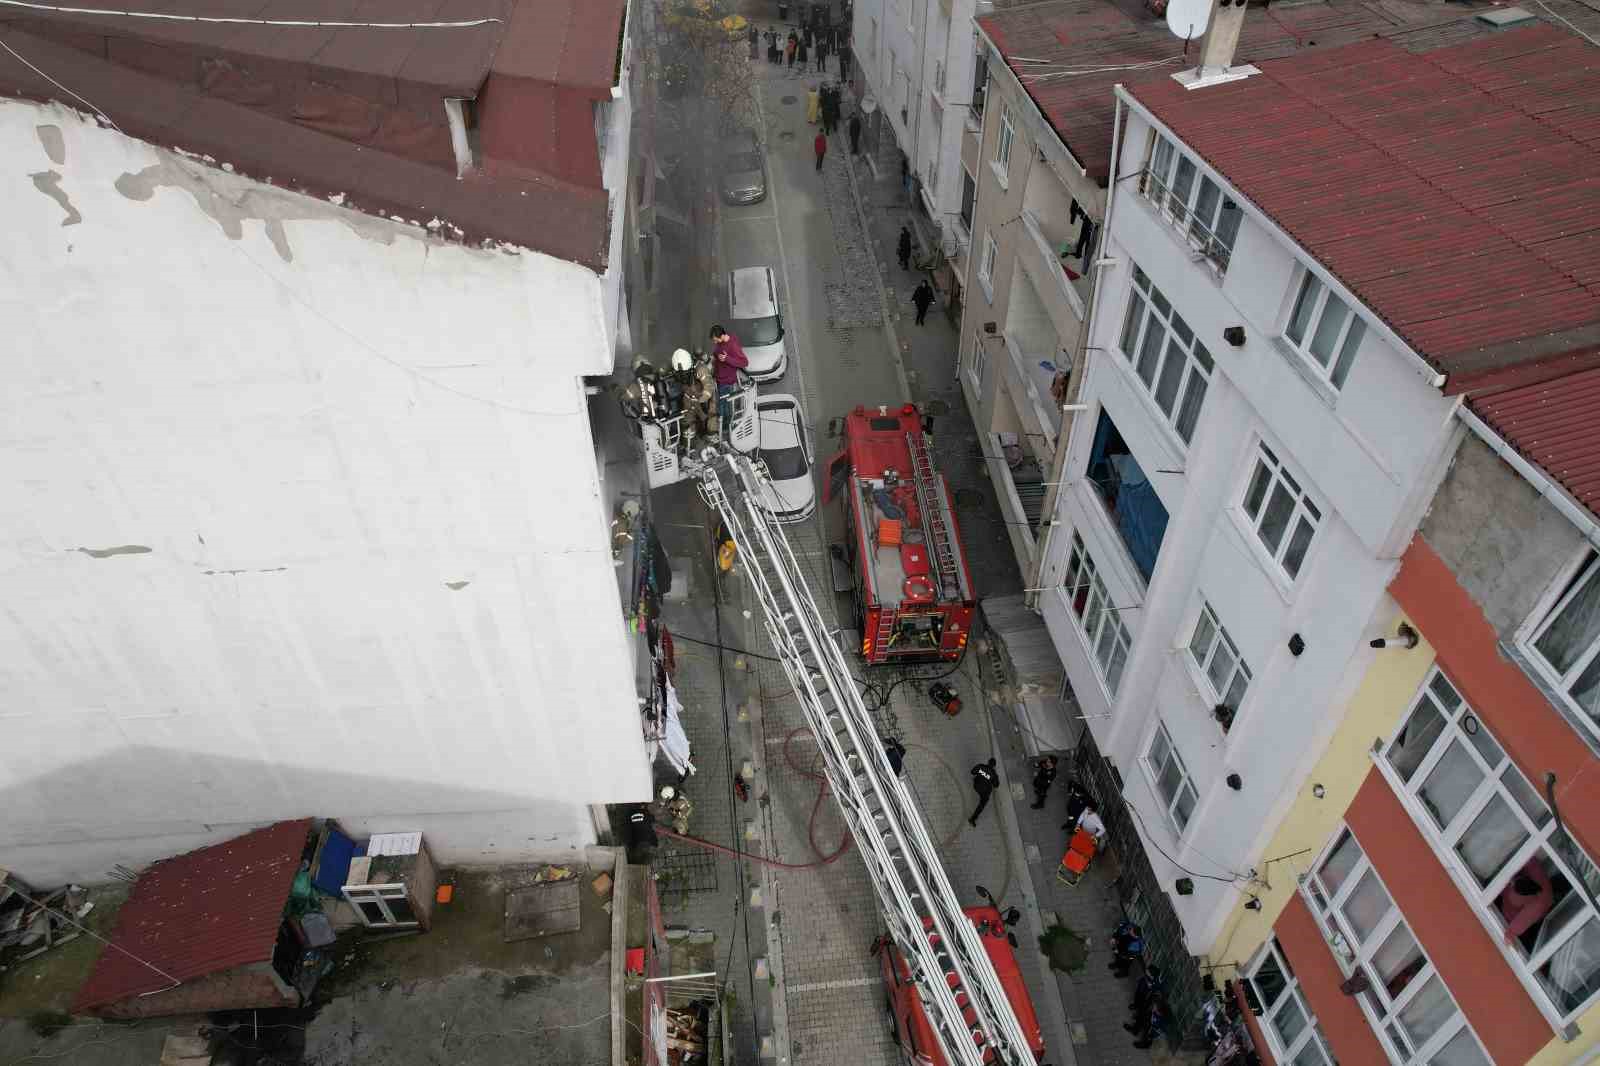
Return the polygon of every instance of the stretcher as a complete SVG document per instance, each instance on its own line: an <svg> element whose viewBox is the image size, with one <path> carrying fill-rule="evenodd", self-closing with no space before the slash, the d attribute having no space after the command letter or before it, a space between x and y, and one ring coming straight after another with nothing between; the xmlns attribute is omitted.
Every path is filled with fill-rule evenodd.
<svg viewBox="0 0 1600 1066"><path fill-rule="evenodd" d="M1057 879L1068 886L1076 886L1081 880L1096 854L1098 847L1096 838L1084 829L1078 828L1074 832L1057 870Z"/></svg>

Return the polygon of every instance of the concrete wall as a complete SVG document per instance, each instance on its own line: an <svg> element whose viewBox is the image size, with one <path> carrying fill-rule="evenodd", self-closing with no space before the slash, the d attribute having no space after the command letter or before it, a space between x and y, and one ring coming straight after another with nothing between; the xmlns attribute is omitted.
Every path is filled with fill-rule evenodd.
<svg viewBox="0 0 1600 1066"><path fill-rule="evenodd" d="M0 517L0 715L1 863L40 883L99 877L112 862L135 864L216 841L259 823L309 813L395 829L425 827L442 862L489 851L501 858L593 842L583 804L647 798L648 777L580 376L610 368L604 287L591 271L534 253L451 246L426 232L255 183L112 133L64 108L0 102L7 227L5 313L16 340L3 370Z"/></svg>
<svg viewBox="0 0 1600 1066"><path fill-rule="evenodd" d="M1306 261L1266 221L1247 212L1225 276L1192 257L1185 235L1157 213L1132 180L1118 184L1102 255L1114 261L1100 280L1080 401L1090 408L1072 427L1056 519L1064 523L1042 564L1040 586L1061 582L1074 530L1083 537L1134 640L1124 677L1113 701L1094 665L1061 591L1040 598L1075 692L1103 751L1118 764L1149 837L1184 866L1228 877L1260 863L1276 822L1330 735L1371 660L1365 643L1391 623L1384 590L1460 435L1449 401L1373 326L1340 393L1318 390L1277 341L1293 300L1297 263ZM1185 444L1119 348L1134 266L1142 268L1210 351L1215 362L1197 427ZM1142 577L1085 472L1100 411L1109 413L1169 514L1169 523L1151 579ZM1323 513L1301 571L1292 582L1264 552L1241 507L1261 443L1269 445ZM1253 679L1230 732L1224 733L1210 712L1217 699L1186 650L1203 602L1210 604L1252 671ZM1143 759L1159 720L1166 725L1200 796L1184 832L1167 820ZM1204 951L1215 942L1239 897L1233 887L1198 879L1194 895L1174 898L1193 949ZM1125 107L1121 174L1142 168L1152 127ZM1169 882L1182 872L1151 848L1158 878ZM1223 341L1224 328L1243 324L1247 336L1242 348ZM1228 773L1241 775L1242 791L1225 786ZM1297 634L1305 646L1298 657L1287 646Z"/></svg>

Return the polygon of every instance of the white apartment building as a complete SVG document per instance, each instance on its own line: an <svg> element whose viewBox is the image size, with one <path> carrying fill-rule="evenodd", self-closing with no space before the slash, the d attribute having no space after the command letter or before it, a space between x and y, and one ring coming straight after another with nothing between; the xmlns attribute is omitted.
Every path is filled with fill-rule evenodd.
<svg viewBox="0 0 1600 1066"><path fill-rule="evenodd" d="M618 50L626 3L519 3L482 27L425 31L236 25L220 41L169 22L84 23L43 11L12 27L6 41L54 82L16 64L0 65L0 150L7 228L5 313L15 338L0 384L0 559L0 790L0 863L36 884L101 880L114 863L137 866L288 817L336 817L352 833L421 830L443 863L556 859L597 839L595 805L648 799L651 781L635 691L633 640L624 622L584 377L607 374L628 344L623 272L630 119L629 56ZM150 65L107 58L103 37L116 33L115 55L169 50L191 61ZM554 18L567 36L557 78L543 49Z"/></svg>
<svg viewBox="0 0 1600 1066"><path fill-rule="evenodd" d="M1460 432L1441 372L1154 114L1144 101L1185 91L1161 77L1118 91L1118 126L1099 286L1059 500L1040 575L1042 609L1096 745L1117 769L1159 883L1170 894L1181 877L1193 884L1172 898L1191 953L1208 951L1254 872L1260 874L1267 834L1336 723L1384 621L1385 590L1453 451ZM1197 89L1172 107L1201 108L1218 89Z"/></svg>
<svg viewBox="0 0 1600 1066"><path fill-rule="evenodd" d="M965 249L964 234L960 223L964 203L969 214L975 189L964 184L961 158L964 130L979 128L974 111L974 78L982 70L973 35L973 16L996 5L978 0L857 0L854 6L852 32L856 77L873 103L868 118L869 161L875 166L888 166L888 140L906 157L921 207L936 224L947 254L954 256Z"/></svg>

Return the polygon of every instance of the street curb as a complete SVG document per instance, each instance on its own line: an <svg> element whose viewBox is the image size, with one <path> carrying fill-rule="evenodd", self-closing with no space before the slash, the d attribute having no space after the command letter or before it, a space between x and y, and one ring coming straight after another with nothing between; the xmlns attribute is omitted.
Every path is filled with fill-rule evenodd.
<svg viewBox="0 0 1600 1066"><path fill-rule="evenodd" d="M882 265L874 248L857 180L856 171L851 156L846 156L844 162L849 180L853 203L866 247L874 262L873 281L879 298L885 331L888 337L890 354L901 390L901 403L910 403L913 399L909 381L901 353L900 338L892 320L889 300L883 279Z"/></svg>

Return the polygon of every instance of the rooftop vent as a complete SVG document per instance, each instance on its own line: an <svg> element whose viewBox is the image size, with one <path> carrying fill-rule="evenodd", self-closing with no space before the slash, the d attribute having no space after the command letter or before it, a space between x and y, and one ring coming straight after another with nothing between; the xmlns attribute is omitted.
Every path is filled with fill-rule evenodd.
<svg viewBox="0 0 1600 1066"><path fill-rule="evenodd" d="M1522 7L1506 7L1481 12L1476 15L1477 19L1491 25L1498 27L1506 27L1537 19L1533 13Z"/></svg>

